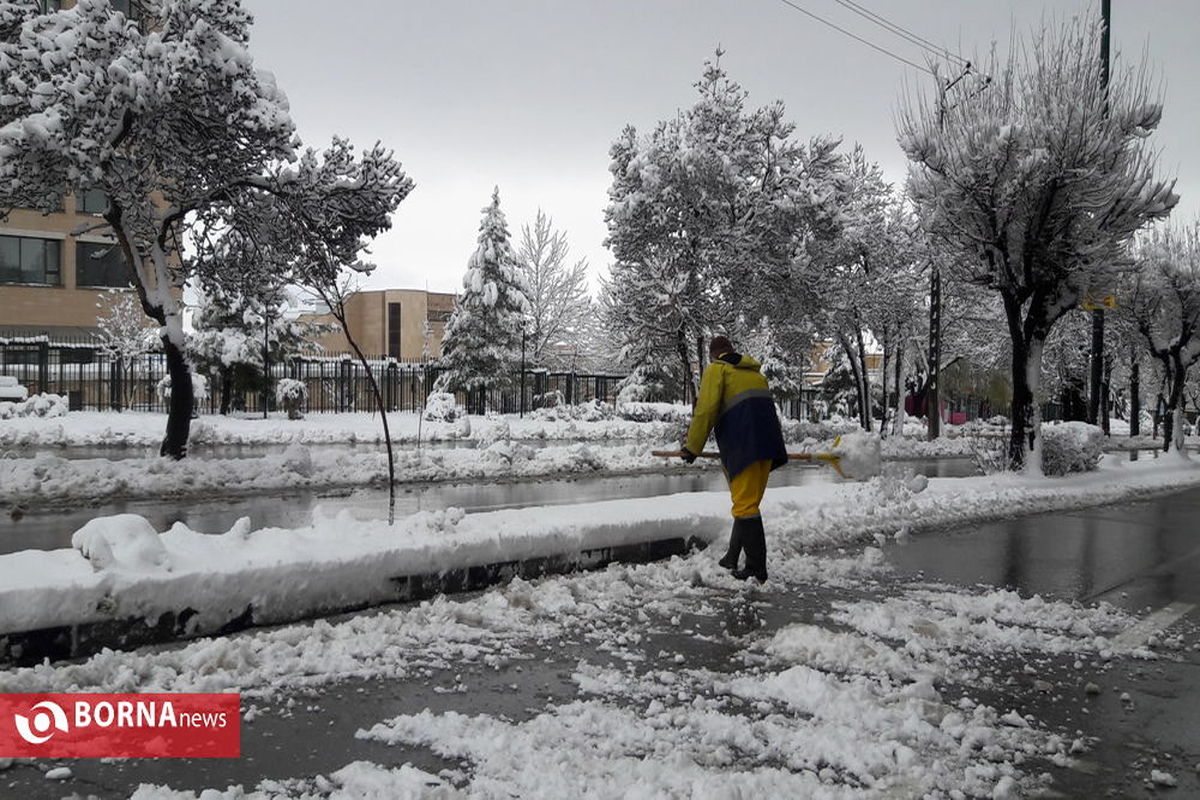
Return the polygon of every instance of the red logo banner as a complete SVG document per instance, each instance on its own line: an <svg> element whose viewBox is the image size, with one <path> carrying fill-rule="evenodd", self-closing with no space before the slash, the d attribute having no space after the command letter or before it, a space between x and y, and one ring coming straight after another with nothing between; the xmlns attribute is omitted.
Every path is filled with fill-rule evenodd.
<svg viewBox="0 0 1200 800"><path fill-rule="evenodd" d="M240 694L104 694L92 693L0 694L0 757L44 757L227 758L240 756Z"/></svg>

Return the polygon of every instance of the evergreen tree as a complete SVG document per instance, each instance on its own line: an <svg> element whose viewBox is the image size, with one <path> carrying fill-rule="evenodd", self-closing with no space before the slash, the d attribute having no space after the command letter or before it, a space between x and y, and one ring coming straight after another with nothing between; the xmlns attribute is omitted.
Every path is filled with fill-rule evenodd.
<svg viewBox="0 0 1200 800"><path fill-rule="evenodd" d="M491 204L484 208L477 248L471 257L463 281L464 292L458 297L443 340L442 361L445 368L435 384L435 391L476 391L509 386L519 365L522 339L529 313L529 301L511 244L507 224L500 208L498 186L494 191Z"/></svg>

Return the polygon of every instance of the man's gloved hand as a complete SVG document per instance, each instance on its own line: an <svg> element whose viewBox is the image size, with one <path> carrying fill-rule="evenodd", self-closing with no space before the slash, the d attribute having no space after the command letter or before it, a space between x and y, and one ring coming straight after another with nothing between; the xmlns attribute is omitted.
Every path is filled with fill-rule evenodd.
<svg viewBox="0 0 1200 800"><path fill-rule="evenodd" d="M696 460L697 454L693 453L685 446L681 448L681 457L686 463L691 464Z"/></svg>

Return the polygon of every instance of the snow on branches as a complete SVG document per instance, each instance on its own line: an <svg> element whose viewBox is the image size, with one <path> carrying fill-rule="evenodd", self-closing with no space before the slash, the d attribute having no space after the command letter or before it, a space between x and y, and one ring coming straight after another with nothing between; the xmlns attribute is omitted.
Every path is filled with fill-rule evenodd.
<svg viewBox="0 0 1200 800"><path fill-rule="evenodd" d="M285 98L270 74L256 68L248 48L251 17L237 0L162 0L152 29L142 30L104 0L80 0L73 8L43 15L37 3L0 2L0 207L25 206L49 211L60 206L62 192L103 191L108 201L103 218L122 252L145 314L160 324L169 369L179 388L173 393L163 454L185 455L191 408L180 289L191 276L191 261L179 258L184 234L190 230L201 245L234 231L280 254L273 264L286 265L298 278L326 282L347 266L365 270L359 259L369 239L390 226L390 215L413 186L389 151L378 145L356 156L348 141L337 139L322 153L301 148Z"/></svg>
<svg viewBox="0 0 1200 800"><path fill-rule="evenodd" d="M995 56L985 65L988 81L966 79L950 82L935 95L916 98L899 115L899 139L911 162L909 188L927 229L958 258L951 261L950 276L995 290L1003 301L1012 344L1013 420L1010 457L1015 466L1027 462L1036 470L1039 380L1043 346L1053 325L1089 292L1105 292L1126 260L1122 251L1135 232L1148 222L1165 217L1178 200L1171 183L1154 177L1155 155L1145 140L1157 126L1163 110L1144 69L1114 71L1106 92L1100 48L1100 21L1078 16L1065 23L1043 28L1028 45L1014 44L1009 62L1000 64Z"/></svg>
<svg viewBox="0 0 1200 800"><path fill-rule="evenodd" d="M1173 226L1151 231L1137 242L1134 254L1139 269L1125 282L1120 312L1132 321L1150 354L1160 363L1167 389L1164 448L1183 447L1182 402L1190 368L1200 361L1200 220L1185 226Z"/></svg>
<svg viewBox="0 0 1200 800"><path fill-rule="evenodd" d="M815 139L806 147L793 139L794 125L784 120L784 107L778 102L753 111L746 109L746 92L713 61L708 62L697 86L699 97L693 106L660 123L645 137L628 126L610 149L612 181L605 215L608 228L607 244L617 259L605 292L609 326L633 368L652 360L673 366L680 384L692 384L693 365L703 356L703 346L692 349L707 334L731 327L740 315L756 320L765 313L784 320L798 312L780 288L793 262L809 242L837 223L837 198L842 162L832 138Z"/></svg>

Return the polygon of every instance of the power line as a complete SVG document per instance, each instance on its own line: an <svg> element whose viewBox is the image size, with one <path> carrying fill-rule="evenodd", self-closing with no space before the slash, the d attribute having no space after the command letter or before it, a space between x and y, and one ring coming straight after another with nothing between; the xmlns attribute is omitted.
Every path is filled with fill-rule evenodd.
<svg viewBox="0 0 1200 800"><path fill-rule="evenodd" d="M968 60L912 32L851 0L834 0L839 4L862 17L882 27L892 33L930 52L950 60L957 61L961 64L969 64Z"/></svg>
<svg viewBox="0 0 1200 800"><path fill-rule="evenodd" d="M931 70L897 54L864 38L859 36L848 30L835 24L800 6L791 0L779 0L784 4L801 13L853 39L920 71L930 75L934 74Z"/></svg>

